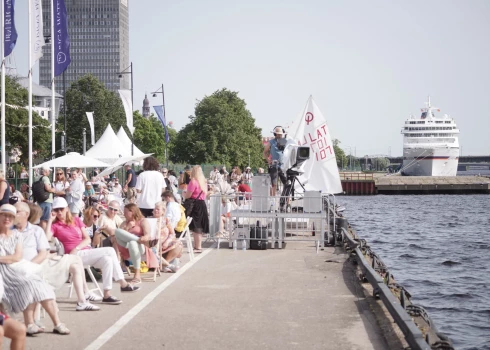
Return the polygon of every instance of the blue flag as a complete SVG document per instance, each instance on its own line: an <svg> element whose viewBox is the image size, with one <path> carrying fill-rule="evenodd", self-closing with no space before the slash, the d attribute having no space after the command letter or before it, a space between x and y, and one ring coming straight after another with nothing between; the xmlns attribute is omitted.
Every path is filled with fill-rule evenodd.
<svg viewBox="0 0 490 350"><path fill-rule="evenodd" d="M165 138L167 144L169 141L169 136L166 123L165 115L164 111L163 106L153 106L154 109L157 115L165 130Z"/></svg>
<svg viewBox="0 0 490 350"><path fill-rule="evenodd" d="M54 34L52 38L55 50L55 76L58 76L65 71L71 62L70 53L70 41L68 31L68 18L64 0L53 0L54 16Z"/></svg>
<svg viewBox="0 0 490 350"><path fill-rule="evenodd" d="M4 57L9 56L12 52L16 44L17 38L17 32L15 27L14 12L15 0L4 0Z"/></svg>

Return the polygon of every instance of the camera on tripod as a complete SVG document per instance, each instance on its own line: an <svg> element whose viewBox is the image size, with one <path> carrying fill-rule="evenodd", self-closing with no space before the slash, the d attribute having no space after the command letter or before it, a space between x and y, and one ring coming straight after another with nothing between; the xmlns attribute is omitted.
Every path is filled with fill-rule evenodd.
<svg viewBox="0 0 490 350"><path fill-rule="evenodd" d="M306 160L310 159L310 147L306 146L299 146L291 142L286 145L283 155L283 161L282 170L286 173L293 171L298 173L298 174L302 173L300 168Z"/></svg>

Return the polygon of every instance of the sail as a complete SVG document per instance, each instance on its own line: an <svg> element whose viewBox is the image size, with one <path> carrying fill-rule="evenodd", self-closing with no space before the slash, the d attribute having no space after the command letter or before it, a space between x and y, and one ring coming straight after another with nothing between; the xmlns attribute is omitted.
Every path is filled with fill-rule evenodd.
<svg viewBox="0 0 490 350"><path fill-rule="evenodd" d="M334 194L343 192L333 145L330 133L325 118L314 101L312 96L310 96L303 111L295 122L289 128L294 134L290 135L299 146L310 146L310 158L306 161L302 167L303 173L299 178L300 182L305 183L307 190L315 190L327 193Z"/></svg>

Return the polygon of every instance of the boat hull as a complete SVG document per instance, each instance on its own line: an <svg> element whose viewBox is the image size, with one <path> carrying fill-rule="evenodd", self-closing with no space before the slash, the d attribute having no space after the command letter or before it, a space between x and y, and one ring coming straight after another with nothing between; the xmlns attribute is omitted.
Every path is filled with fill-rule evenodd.
<svg viewBox="0 0 490 350"><path fill-rule="evenodd" d="M402 175L413 176L456 176L459 158L459 147L445 148L404 148L404 157L402 171Z"/></svg>

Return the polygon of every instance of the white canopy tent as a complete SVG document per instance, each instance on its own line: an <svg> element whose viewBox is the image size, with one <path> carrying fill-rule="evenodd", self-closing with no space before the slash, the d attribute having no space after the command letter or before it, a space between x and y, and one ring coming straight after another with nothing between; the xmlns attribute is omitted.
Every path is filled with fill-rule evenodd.
<svg viewBox="0 0 490 350"><path fill-rule="evenodd" d="M131 155L132 142L131 141L127 134L124 130L122 125L117 133L117 137L121 143L124 147L124 150L129 152L129 155ZM141 156L145 154L134 145L134 150L133 155L136 156Z"/></svg>
<svg viewBox="0 0 490 350"><path fill-rule="evenodd" d="M111 164L121 157L131 156L131 152L127 150L116 135L110 124L108 124L106 129L95 145L90 148L86 153L86 156L94 158L102 161L106 163Z"/></svg>
<svg viewBox="0 0 490 350"><path fill-rule="evenodd" d="M108 175L116 171L122 167L126 164L130 164L134 162L138 162L152 155L153 154L145 154L141 155L137 155L133 156L122 157L117 160L110 166L100 173L99 176L103 176Z"/></svg>
<svg viewBox="0 0 490 350"><path fill-rule="evenodd" d="M66 168L66 167L73 168L98 167L106 167L109 165L97 159L86 156L81 155L75 152L72 152L65 155L48 161L44 163L38 165L33 168L47 167Z"/></svg>

